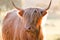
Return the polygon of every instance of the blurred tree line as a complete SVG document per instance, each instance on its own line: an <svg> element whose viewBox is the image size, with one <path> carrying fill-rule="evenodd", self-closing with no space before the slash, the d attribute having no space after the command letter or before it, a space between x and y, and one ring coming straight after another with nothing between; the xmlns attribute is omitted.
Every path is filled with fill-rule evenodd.
<svg viewBox="0 0 60 40"><path fill-rule="evenodd" d="M1 10L3 11L7 10L6 11L14 8L11 2L11 0L0 0L0 12ZM17 7L21 7L21 0L12 0Z"/></svg>
<svg viewBox="0 0 60 40"><path fill-rule="evenodd" d="M45 9L48 5L50 0L12 0L17 7L22 8L20 7L24 8L25 6L25 8L31 6L35 6L33 5L44 8L45 6ZM52 0L52 4L50 10L49 8L49 13L50 13L48 18L52 18L52 15L54 19L55 18L60 18L60 0ZM11 0L0 0L0 13L5 11L13 9L14 7L11 2ZM58 17L56 17L56 16L57 16Z"/></svg>

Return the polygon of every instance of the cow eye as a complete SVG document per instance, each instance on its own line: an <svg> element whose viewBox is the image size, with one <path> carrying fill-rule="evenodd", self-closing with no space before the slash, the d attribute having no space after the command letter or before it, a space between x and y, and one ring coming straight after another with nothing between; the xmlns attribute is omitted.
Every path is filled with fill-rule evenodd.
<svg viewBox="0 0 60 40"><path fill-rule="evenodd" d="M44 11L41 11L41 15L43 12Z"/></svg>
<svg viewBox="0 0 60 40"><path fill-rule="evenodd" d="M44 11L41 11L41 16L43 12Z"/></svg>
<svg viewBox="0 0 60 40"><path fill-rule="evenodd" d="M36 9L34 12L35 13L37 13Z"/></svg>

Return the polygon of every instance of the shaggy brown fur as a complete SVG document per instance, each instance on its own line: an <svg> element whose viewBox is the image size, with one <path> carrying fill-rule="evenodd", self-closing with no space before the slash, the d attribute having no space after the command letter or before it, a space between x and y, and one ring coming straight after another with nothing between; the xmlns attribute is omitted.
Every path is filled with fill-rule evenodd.
<svg viewBox="0 0 60 40"><path fill-rule="evenodd" d="M43 9L35 8L28 8L24 10L19 9L21 10L17 9L19 10L14 10L10 12L8 12L3 21L3 25L2 32L3 40L43 40L42 28L41 27L42 18L47 14L47 10L50 8L51 2L50 0L50 3L47 9L41 10ZM14 3L12 4L15 6ZM15 8L16 8L17 7L15 7ZM18 13L18 11L19 11L19 12Z"/></svg>
<svg viewBox="0 0 60 40"><path fill-rule="evenodd" d="M8 13L5 17L4 21L3 21L3 30L2 31L3 32L3 38L4 40L14 40L15 39L15 40L35 40L38 39L37 37L38 37L38 34L41 35L41 37L43 37L42 32L41 32L41 26L39 30L39 27L42 19L42 16L41 16L42 14L41 14L41 11L40 11L41 9L38 9L38 8L28 8L28 9L25 9L24 14L23 14L22 19L17 15L17 13L13 13L14 11L17 11L17 10L14 10L14 11ZM39 31L40 30L40 34L38 33ZM38 20L40 20L38 21ZM7 37L5 38L5 37ZM40 23L39 22L40 22ZM41 39L41 38L40 38ZM43 38L42 38L43 39Z"/></svg>

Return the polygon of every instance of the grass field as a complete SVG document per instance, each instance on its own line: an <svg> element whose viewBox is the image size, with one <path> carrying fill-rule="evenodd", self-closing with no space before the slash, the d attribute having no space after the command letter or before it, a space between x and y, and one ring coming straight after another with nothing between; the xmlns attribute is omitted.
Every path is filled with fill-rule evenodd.
<svg viewBox="0 0 60 40"><path fill-rule="evenodd" d="M47 40L60 40L60 19L50 19L48 20L47 21L46 28L47 36Z"/></svg>

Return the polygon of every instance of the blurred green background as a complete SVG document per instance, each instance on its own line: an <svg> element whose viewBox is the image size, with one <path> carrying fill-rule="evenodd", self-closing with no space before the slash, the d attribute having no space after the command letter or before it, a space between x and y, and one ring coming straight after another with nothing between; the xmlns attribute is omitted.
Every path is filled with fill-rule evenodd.
<svg viewBox="0 0 60 40"><path fill-rule="evenodd" d="M47 35L46 40L60 40L60 0L52 0L52 4L49 10L48 11L48 15L45 25L46 35L46 37ZM50 1L51 0L12 0L13 2L14 2L17 7L25 9L25 8L32 7L36 7L43 8L43 9L48 7L48 5ZM11 1L11 0L5 0L0 0L0 40L2 40L2 31L1 33L2 27L2 23L3 19L6 14L6 12L10 10L15 9L12 4Z"/></svg>

